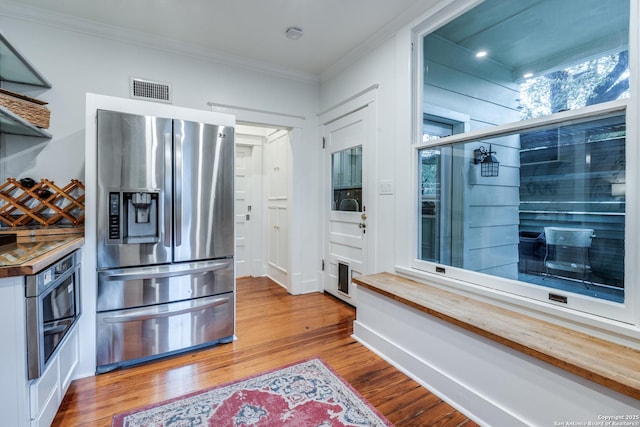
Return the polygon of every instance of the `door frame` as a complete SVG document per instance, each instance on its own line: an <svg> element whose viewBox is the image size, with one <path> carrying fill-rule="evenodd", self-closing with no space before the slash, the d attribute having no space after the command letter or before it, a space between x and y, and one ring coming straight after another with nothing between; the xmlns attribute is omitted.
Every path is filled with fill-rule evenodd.
<svg viewBox="0 0 640 427"><path fill-rule="evenodd" d="M380 85L374 84L324 111L318 115L322 136L326 139L326 129L328 125L337 120L359 110L364 110L364 131L367 144L363 167L367 169L366 180L362 186L367 188L368 195L367 200L367 236L364 249L365 265L366 270L362 274L369 274L377 270L378 261L377 240L378 219L377 198L377 144L378 138L377 131L377 92ZM329 172L330 168L324 149L322 162L323 168L321 175L322 183L321 207L322 229L322 269L319 273L323 291L327 288L325 267L328 250L328 227L330 211L327 207L331 204L330 192L331 193ZM354 296L357 295L357 286L354 285ZM357 296L352 300L357 302Z"/></svg>
<svg viewBox="0 0 640 427"><path fill-rule="evenodd" d="M289 273L284 286L290 294L300 294L315 291L310 289L303 279L303 261L301 243L293 240L292 236L303 234L304 223L296 218L300 215L296 203L298 199L297 189L294 185L293 179L297 172L298 168L303 167L304 161L296 157L295 147L303 142L303 131L307 118L303 116L229 105L209 102L207 104L213 112L225 113L235 115L236 123L249 126L266 127L285 129L289 130L290 134L289 148L290 152L289 163L288 192L290 211L288 244L290 248L288 258ZM262 234L262 247L267 243L266 235ZM262 207L264 219L266 214L266 203ZM266 260L266 247L263 247L263 260Z"/></svg>

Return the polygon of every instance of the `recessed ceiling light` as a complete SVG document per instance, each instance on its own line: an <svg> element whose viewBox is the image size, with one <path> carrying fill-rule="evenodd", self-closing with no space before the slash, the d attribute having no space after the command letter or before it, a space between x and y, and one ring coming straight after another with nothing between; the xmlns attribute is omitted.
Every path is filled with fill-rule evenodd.
<svg viewBox="0 0 640 427"><path fill-rule="evenodd" d="M533 73L529 72L525 73L523 76L523 78L528 79L532 77L533 77Z"/></svg>
<svg viewBox="0 0 640 427"><path fill-rule="evenodd" d="M482 58L487 56L488 52L485 50L481 50L477 52L476 55L477 58Z"/></svg>
<svg viewBox="0 0 640 427"><path fill-rule="evenodd" d="M291 27L287 29L285 33L287 38L294 40L298 40L299 39L303 36L303 32L302 29L295 27Z"/></svg>

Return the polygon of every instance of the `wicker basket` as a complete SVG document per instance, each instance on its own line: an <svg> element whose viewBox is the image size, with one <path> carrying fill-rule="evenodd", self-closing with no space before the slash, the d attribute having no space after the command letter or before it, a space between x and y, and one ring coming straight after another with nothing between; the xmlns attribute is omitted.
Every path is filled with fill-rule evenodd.
<svg viewBox="0 0 640 427"><path fill-rule="evenodd" d="M41 128L48 128L50 120L50 112L48 108L44 106L47 103L27 96L4 89L0 89L0 105L34 125Z"/></svg>

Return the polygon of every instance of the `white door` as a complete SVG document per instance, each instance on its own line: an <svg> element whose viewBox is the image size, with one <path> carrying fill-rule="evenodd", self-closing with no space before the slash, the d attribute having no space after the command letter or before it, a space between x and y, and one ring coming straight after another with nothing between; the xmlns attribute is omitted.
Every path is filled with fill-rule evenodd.
<svg viewBox="0 0 640 427"><path fill-rule="evenodd" d="M370 233L366 230L368 214L367 207L368 190L366 185L367 175L365 166L367 157L367 107L325 125L325 148L324 152L325 186L329 195L326 199L326 237L324 267L324 290L356 307L356 290L351 281L352 277L367 273L367 255L366 244Z"/></svg>
<svg viewBox="0 0 640 427"><path fill-rule="evenodd" d="M251 217L251 167L252 163L251 159L252 147L248 146L236 146L235 173L235 231L236 235L235 239L236 249L235 255L236 269L236 277L243 277L251 275L251 263L250 238L251 234L249 224Z"/></svg>
<svg viewBox="0 0 640 427"><path fill-rule="evenodd" d="M279 130L268 135L265 147L265 170L267 177L267 275L272 279L286 288L289 289L289 279L288 275L289 265L289 235L288 231L289 193L289 166L290 134L288 130Z"/></svg>

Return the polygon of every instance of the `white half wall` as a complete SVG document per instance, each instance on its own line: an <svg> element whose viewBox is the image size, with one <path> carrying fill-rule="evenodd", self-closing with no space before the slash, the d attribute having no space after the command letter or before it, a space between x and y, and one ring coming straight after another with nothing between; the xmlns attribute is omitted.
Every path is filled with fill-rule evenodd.
<svg viewBox="0 0 640 427"><path fill-rule="evenodd" d="M616 421L628 421L637 425L637 420L626 418L640 415L640 401L622 394L444 321L360 286L357 319L354 325L354 337L382 357L481 425L492 426L528 426L605 425L610 416L623 416Z"/></svg>

